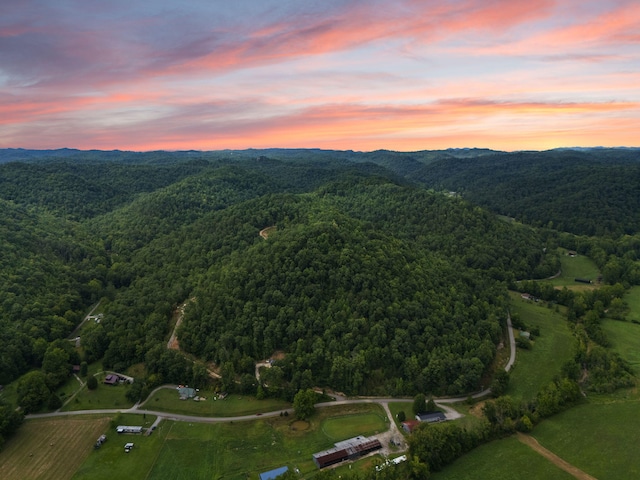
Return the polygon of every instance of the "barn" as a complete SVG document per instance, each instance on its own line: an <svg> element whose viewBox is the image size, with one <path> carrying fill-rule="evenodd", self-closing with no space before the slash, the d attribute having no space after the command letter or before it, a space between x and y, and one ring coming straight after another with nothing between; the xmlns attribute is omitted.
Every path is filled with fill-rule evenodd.
<svg viewBox="0 0 640 480"><path fill-rule="evenodd" d="M313 454L313 460L320 469L349 459L351 460L356 459L369 453L383 448L380 442L376 437L368 437L359 436L340 442L334 443L334 448Z"/></svg>

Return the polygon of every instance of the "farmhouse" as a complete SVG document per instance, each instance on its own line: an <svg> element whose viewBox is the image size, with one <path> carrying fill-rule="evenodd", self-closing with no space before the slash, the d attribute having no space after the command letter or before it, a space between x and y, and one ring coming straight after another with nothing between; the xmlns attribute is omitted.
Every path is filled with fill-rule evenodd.
<svg viewBox="0 0 640 480"><path fill-rule="evenodd" d="M260 480L272 480L288 471L288 466L284 466L267 472L261 473L260 472L259 478L260 476Z"/></svg>
<svg viewBox="0 0 640 480"><path fill-rule="evenodd" d="M355 459L374 451L383 448L379 440L374 437L368 437L359 436L340 442L334 443L334 448L313 454L313 460L320 469L350 459Z"/></svg>
<svg viewBox="0 0 640 480"><path fill-rule="evenodd" d="M119 380L119 378L118 376L113 374L110 374L106 376L103 383L107 385L114 385L118 384Z"/></svg>
<svg viewBox="0 0 640 480"><path fill-rule="evenodd" d="M446 421L446 416L441 412L427 412L425 413L420 413L415 416L416 420L420 422L433 423L441 422L442 421Z"/></svg>
<svg viewBox="0 0 640 480"><path fill-rule="evenodd" d="M118 434L122 434L126 433L131 434L138 434L142 433L143 426L117 426L116 431Z"/></svg>

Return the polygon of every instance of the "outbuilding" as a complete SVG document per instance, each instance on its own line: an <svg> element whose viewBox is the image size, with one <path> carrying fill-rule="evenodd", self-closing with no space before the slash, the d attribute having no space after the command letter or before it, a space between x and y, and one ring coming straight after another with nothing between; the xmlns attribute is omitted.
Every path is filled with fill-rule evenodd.
<svg viewBox="0 0 640 480"><path fill-rule="evenodd" d="M436 412L429 412L417 414L415 418L420 422L433 423L441 422L442 421L446 421L446 417L444 413L438 411Z"/></svg>
<svg viewBox="0 0 640 480"><path fill-rule="evenodd" d="M271 480L287 472L288 470L288 466L284 466L267 472L261 473L260 472L259 478L260 476L260 480Z"/></svg>

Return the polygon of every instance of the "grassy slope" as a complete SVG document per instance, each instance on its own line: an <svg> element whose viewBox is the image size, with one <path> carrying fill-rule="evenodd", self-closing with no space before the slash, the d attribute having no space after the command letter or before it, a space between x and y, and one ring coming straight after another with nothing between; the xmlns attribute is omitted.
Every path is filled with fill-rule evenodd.
<svg viewBox="0 0 640 480"><path fill-rule="evenodd" d="M627 320L635 320L640 322L640 286L636 286L631 288L624 297L624 301L625 300L629 306L629 312L627 315Z"/></svg>
<svg viewBox="0 0 640 480"><path fill-rule="evenodd" d="M573 352L573 338L565 318L560 314L540 304L521 299L520 294L511 292L511 313L518 313L526 325L530 328L538 326L540 330L540 336L535 339L531 350L518 349L516 364L510 375L510 381L507 394L517 398L529 399L533 398L540 388L550 382L560 371L561 365L570 359Z"/></svg>
<svg viewBox="0 0 640 480"><path fill-rule="evenodd" d="M495 441L481 446L456 461L442 471L431 476L432 480L475 480L479 479L506 480L569 480L573 477L560 469L525 445L521 443L514 437Z"/></svg>
<svg viewBox="0 0 640 480"><path fill-rule="evenodd" d="M640 458L633 447L640 442L640 419L637 414L640 409L640 400L633 398L624 399L620 393L614 398L597 398L589 403L578 406L544 421L534 430L533 435L541 444L572 464L601 480L628 478L640 478Z"/></svg>
<svg viewBox="0 0 640 480"><path fill-rule="evenodd" d="M577 288L577 289L589 287L587 284L575 282L575 278L582 278L589 279L595 282L599 274L599 270L593 261L589 258L583 255L578 255L574 257L569 257L564 251L560 254L561 268L562 272L560 276L549 281L554 285L558 287L567 286L567 288Z"/></svg>
<svg viewBox="0 0 640 480"><path fill-rule="evenodd" d="M611 343L611 348L621 355L621 357L631 364L636 374L640 374L640 325L635 323L619 321L608 319L604 319L602 323L603 330Z"/></svg>

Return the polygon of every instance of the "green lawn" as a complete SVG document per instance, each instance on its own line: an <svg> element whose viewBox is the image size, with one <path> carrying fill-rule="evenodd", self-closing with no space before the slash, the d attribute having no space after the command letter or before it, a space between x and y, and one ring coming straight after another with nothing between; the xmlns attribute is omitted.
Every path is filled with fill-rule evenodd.
<svg viewBox="0 0 640 480"><path fill-rule="evenodd" d="M518 441L514 436L483 445L473 450L439 472L432 475L431 480L476 480L480 479L503 480L573 480L572 476L557 467L527 446Z"/></svg>
<svg viewBox="0 0 640 480"><path fill-rule="evenodd" d="M533 432L533 436L544 446L565 460L600 480L610 480L640 478L640 458L637 454L635 447L640 441L640 401L636 398L622 398L622 392L614 397L596 397L592 403L583 404L545 420Z"/></svg>
<svg viewBox="0 0 640 480"><path fill-rule="evenodd" d="M129 408L133 406L133 402L129 401L125 395L129 385L106 385L102 383L103 376L98 375L98 386L96 390L90 390L85 386L72 398L70 402L62 407L61 411L71 411L113 408ZM63 399L64 402L71 395L67 395ZM79 384L74 377L73 380L79 387ZM73 386L73 382L69 385Z"/></svg>
<svg viewBox="0 0 640 480"><path fill-rule="evenodd" d="M625 294L624 299L628 303L630 311L627 316L628 320L632 321L634 320L640 322L640 286L634 286Z"/></svg>
<svg viewBox="0 0 640 480"><path fill-rule="evenodd" d="M366 413L338 416L326 419L322 425L322 429L326 436L335 441L340 441L360 435L368 436L376 434L387 430L389 426L387 417L381 406L378 413Z"/></svg>
<svg viewBox="0 0 640 480"><path fill-rule="evenodd" d="M162 421L152 436L119 436L112 432L107 443L87 460L74 476L74 480L123 478L132 479L187 479L192 480L218 478L231 479L258 479L259 473L286 465L292 468L299 468L303 477L313 475L318 471L312 459L313 453L332 447L335 440L327 436L322 427L332 417L351 418L349 430L357 430L356 419L362 419L362 430L371 427L371 417L381 415L380 406L372 404L329 407L318 410L309 422L297 422L293 416L258 419L250 421L208 424ZM122 415L111 422L139 425L135 420ZM124 441L133 441L136 445L129 455L123 452Z"/></svg>
<svg viewBox="0 0 640 480"><path fill-rule="evenodd" d="M279 399L270 399L258 400L254 397L246 395L230 395L223 400L215 400L215 392L203 391L197 393L206 399L197 402L191 399L187 400L180 400L178 393L175 388L163 388L150 396L141 408L191 415L202 416L228 417L246 415L270 411L285 410L291 407L289 403Z"/></svg>
<svg viewBox="0 0 640 480"><path fill-rule="evenodd" d="M573 353L574 340L564 317L559 313L541 304L521 299L520 295L511 291L511 313L518 313L528 328L538 327L541 335L534 339L531 350L518 349L515 366L510 375L510 381L507 394L517 398L532 399L540 389L551 381L560 371L561 366L570 359ZM514 333L518 336L518 330Z"/></svg>
<svg viewBox="0 0 640 480"><path fill-rule="evenodd" d="M621 357L631 364L636 374L640 374L640 325L635 323L620 321L609 319L604 319L601 324L604 331L611 344L611 348L621 355Z"/></svg>
<svg viewBox="0 0 640 480"><path fill-rule="evenodd" d="M555 286L586 286L586 285L575 281L575 278L583 278L595 281L599 275L599 271L595 263L589 258L583 255L578 255L574 257L569 257L564 250L560 255L561 268L562 272L560 276L549 281Z"/></svg>

